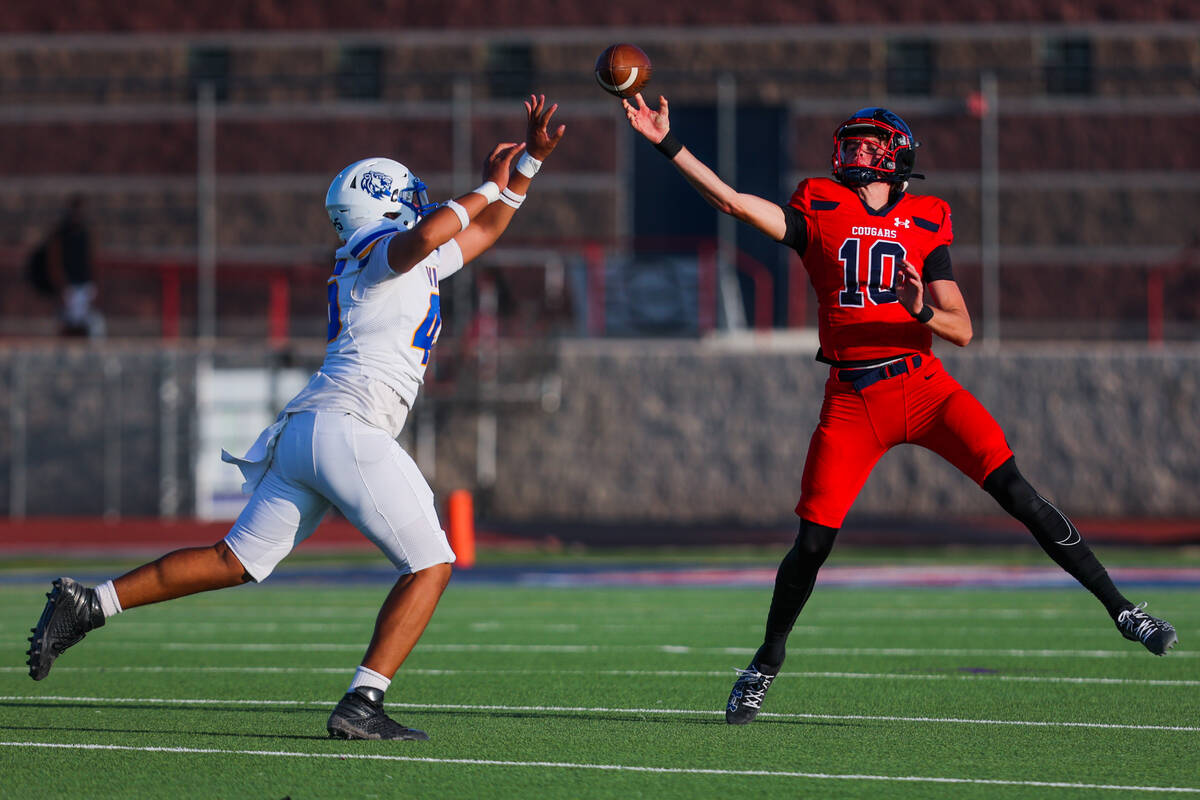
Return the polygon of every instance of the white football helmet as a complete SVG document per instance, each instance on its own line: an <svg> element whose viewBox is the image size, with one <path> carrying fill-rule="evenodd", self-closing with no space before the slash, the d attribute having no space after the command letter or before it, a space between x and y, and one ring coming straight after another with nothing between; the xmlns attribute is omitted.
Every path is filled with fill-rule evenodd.
<svg viewBox="0 0 1200 800"><path fill-rule="evenodd" d="M406 228L412 228L421 217L438 207L428 202L427 187L401 163L387 158L376 157L360 160L346 167L333 180L326 195L325 206L340 239L345 240L358 228L392 214Z"/></svg>

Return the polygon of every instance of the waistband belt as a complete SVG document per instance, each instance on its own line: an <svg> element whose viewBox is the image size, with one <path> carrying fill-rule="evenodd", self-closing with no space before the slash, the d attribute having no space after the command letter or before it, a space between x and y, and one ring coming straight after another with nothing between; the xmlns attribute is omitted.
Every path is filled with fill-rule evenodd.
<svg viewBox="0 0 1200 800"><path fill-rule="evenodd" d="M904 359L876 367L869 367L853 369L837 369L837 376L838 380L851 383L854 390L860 392L877 382L899 376L915 370L921 366L922 360L920 355L913 355Z"/></svg>

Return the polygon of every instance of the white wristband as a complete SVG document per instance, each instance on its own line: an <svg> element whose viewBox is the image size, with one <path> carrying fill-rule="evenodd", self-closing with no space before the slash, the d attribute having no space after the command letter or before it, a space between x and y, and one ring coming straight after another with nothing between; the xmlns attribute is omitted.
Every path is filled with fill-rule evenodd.
<svg viewBox="0 0 1200 800"><path fill-rule="evenodd" d="M517 171L528 178L533 178L541 168L543 162L531 156L527 153L523 153L517 163L516 168Z"/></svg>
<svg viewBox="0 0 1200 800"><path fill-rule="evenodd" d="M443 205L453 211L458 218L461 226L461 230L465 230L469 225L471 220L466 208L451 198Z"/></svg>
<svg viewBox="0 0 1200 800"><path fill-rule="evenodd" d="M512 191L507 187L501 193L500 198L500 202L518 210L525 199L525 195L519 195Z"/></svg>
<svg viewBox="0 0 1200 800"><path fill-rule="evenodd" d="M489 205L495 202L500 198L500 190L498 185L492 181L486 181L471 192L480 194L486 198Z"/></svg>

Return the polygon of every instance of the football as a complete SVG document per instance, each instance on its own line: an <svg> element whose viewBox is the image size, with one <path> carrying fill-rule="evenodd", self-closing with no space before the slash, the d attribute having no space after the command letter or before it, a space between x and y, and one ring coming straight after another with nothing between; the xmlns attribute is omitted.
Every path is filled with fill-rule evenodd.
<svg viewBox="0 0 1200 800"><path fill-rule="evenodd" d="M632 44L622 43L610 46L601 53L595 64L595 75L598 82L604 90L618 97L629 98L641 91L649 81L652 69L651 63L644 51Z"/></svg>

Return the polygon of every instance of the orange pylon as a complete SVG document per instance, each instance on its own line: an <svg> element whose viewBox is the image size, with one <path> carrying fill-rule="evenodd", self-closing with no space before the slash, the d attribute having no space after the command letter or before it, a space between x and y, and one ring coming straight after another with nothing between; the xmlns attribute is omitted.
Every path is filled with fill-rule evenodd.
<svg viewBox="0 0 1200 800"><path fill-rule="evenodd" d="M456 556L456 567L469 570L475 563L475 540L473 498L470 492L464 489L451 491L447 503L447 523L449 543Z"/></svg>

